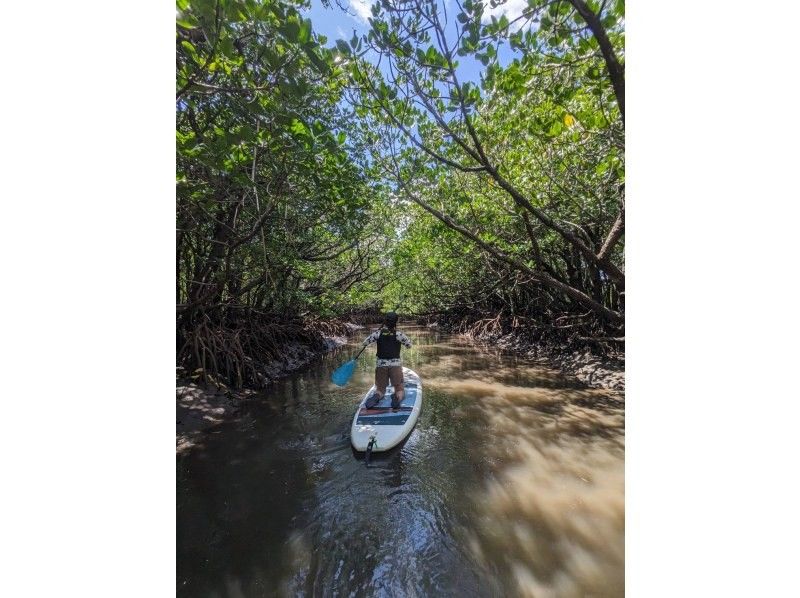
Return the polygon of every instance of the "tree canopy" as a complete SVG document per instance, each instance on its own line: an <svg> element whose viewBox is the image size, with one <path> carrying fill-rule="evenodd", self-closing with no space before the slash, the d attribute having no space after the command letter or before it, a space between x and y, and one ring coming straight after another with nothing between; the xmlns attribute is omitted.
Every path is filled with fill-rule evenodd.
<svg viewBox="0 0 800 598"><path fill-rule="evenodd" d="M202 349L222 360L226 351L208 348L209 327L222 331L253 329L253 318L328 318L370 306L392 306L407 312L473 322L492 318L498 325L543 330L585 338L616 338L624 336L624 3L531 0L517 17L489 15L497 1L382 0L374 4L367 34L329 43L301 13L304 2L277 0L179 0L176 37L177 221L177 291L179 355L194 367L208 367Z"/></svg>

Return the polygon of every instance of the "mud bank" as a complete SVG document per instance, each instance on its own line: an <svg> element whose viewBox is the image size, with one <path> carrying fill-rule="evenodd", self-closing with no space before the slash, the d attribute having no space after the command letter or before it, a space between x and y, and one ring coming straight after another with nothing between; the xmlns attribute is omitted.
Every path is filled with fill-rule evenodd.
<svg viewBox="0 0 800 598"><path fill-rule="evenodd" d="M492 333L483 335L466 334L467 337L487 347L498 349L529 358L542 360L551 365L556 367L566 374L573 376L589 387L625 392L625 366L623 353L618 357L605 357L594 354L587 348L576 349L554 343L545 343L527 340L513 333ZM440 326L445 331L447 326Z"/></svg>
<svg viewBox="0 0 800 598"><path fill-rule="evenodd" d="M192 447L205 430L235 415L244 401L256 395L259 391L252 389L243 389L235 390L222 383L215 384L198 382L185 377L179 377L176 381L176 450L178 454ZM306 366L320 356L347 343L347 336L324 336L324 344L320 349L297 343L286 345L282 352L282 358L263 365L262 371L265 379L265 386ZM355 334L362 327L357 324L347 323L347 335Z"/></svg>

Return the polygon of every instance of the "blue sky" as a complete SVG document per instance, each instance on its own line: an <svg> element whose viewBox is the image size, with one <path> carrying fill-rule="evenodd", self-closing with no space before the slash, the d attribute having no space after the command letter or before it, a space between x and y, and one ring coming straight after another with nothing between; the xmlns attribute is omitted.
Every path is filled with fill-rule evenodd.
<svg viewBox="0 0 800 598"><path fill-rule="evenodd" d="M351 40L354 32L359 35L367 33L369 29L367 20L371 15L372 0L341 0L342 4L348 4L350 15L339 9L333 1L331 8L324 8L320 0L311 0L311 9L304 11L304 15L312 20L314 32L324 35L328 38L328 46L334 45L337 39ZM484 17L488 21L493 15L498 17L504 13L511 20L517 17L527 6L527 0L509 0L505 3L492 9L488 5ZM458 73L463 82L470 81L478 83L482 65L475 60L460 58L460 65ZM451 0L445 0L451 23L455 26L455 15L457 11L457 5ZM513 56L507 47L499 52L501 64L506 65Z"/></svg>
<svg viewBox="0 0 800 598"><path fill-rule="evenodd" d="M311 9L305 12L305 16L311 18L315 32L327 36L329 41L328 45L332 45L336 39L350 39L355 31L359 34L367 33L368 27L366 20L369 16L369 5L353 0L360 14L353 16L346 14L333 3L330 9L324 8L320 0L311 0Z"/></svg>
<svg viewBox="0 0 800 598"><path fill-rule="evenodd" d="M315 30L333 39L344 38L351 38L354 29L362 34L367 28L367 20L371 15L372 0L342 0L342 4L347 4L352 15L346 14L333 4L332 9L325 9L320 0L311 0L311 9L306 13L313 21ZM511 20L517 17L527 6L527 0L509 0L494 8L486 7L485 17L486 21L492 16L499 16L504 14ZM446 0L447 9L454 14L457 8L452 0Z"/></svg>

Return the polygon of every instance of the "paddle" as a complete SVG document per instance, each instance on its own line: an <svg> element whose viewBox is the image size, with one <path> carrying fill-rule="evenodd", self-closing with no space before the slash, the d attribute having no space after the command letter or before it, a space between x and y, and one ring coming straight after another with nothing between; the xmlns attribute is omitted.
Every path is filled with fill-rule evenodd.
<svg viewBox="0 0 800 598"><path fill-rule="evenodd" d="M352 376L355 368L356 361L361 354L366 349L365 345L354 359L346 362L337 368L331 375L331 379L337 386L343 386L347 384Z"/></svg>

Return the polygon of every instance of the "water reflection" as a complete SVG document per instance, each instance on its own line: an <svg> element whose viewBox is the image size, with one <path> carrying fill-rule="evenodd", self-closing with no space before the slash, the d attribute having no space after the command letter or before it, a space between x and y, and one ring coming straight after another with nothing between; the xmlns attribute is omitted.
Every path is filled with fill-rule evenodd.
<svg viewBox="0 0 800 598"><path fill-rule="evenodd" d="M417 345L405 362L422 376L425 402L418 425L406 443L385 455L375 455L369 470L352 454L348 434L353 410L371 381L374 357L361 361L351 383L342 390L327 381L331 371L346 354L330 357L250 403L238 420L219 427L199 446L178 460L178 594L188 596L586 596L621 596L624 592L624 402L619 395L579 388L550 369L511 357L484 352L460 340L415 328L410 335Z"/></svg>

